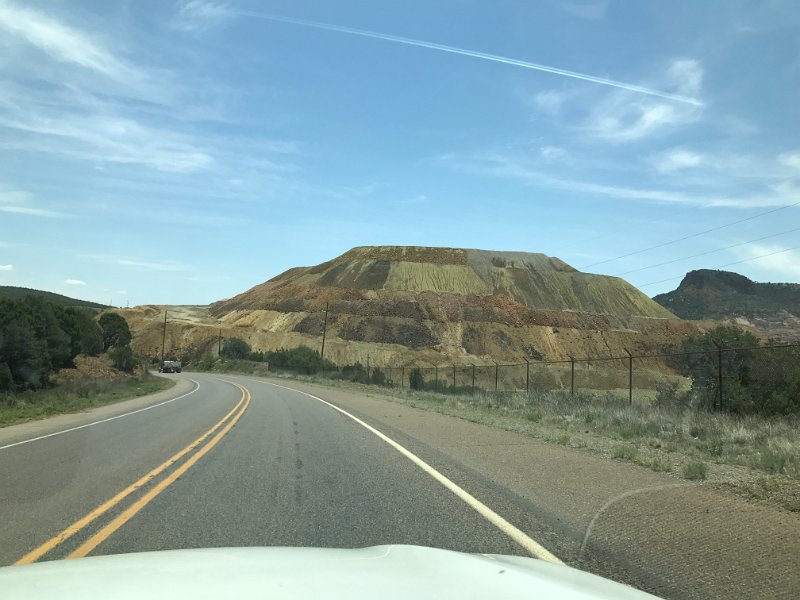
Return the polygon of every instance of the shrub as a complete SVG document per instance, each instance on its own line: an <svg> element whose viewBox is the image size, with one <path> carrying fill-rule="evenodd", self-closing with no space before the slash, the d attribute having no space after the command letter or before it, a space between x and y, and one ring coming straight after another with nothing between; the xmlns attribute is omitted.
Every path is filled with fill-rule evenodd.
<svg viewBox="0 0 800 600"><path fill-rule="evenodd" d="M113 347L108 353L113 363L114 367L121 371L130 373L137 366L138 362L130 346L124 345L125 346Z"/></svg>
<svg viewBox="0 0 800 600"><path fill-rule="evenodd" d="M322 358L318 352L305 346L301 346L293 349L282 349L275 351L267 352L264 357L268 363L271 370L278 369L285 369L306 374L311 374L326 370L335 370L337 366L329 361ZM358 364L356 371L364 373L361 382L366 383L366 372L360 364Z"/></svg>
<svg viewBox="0 0 800 600"><path fill-rule="evenodd" d="M221 357L235 359L245 359L249 357L251 353L251 347L247 342L239 338L234 337L232 338L225 339L220 354Z"/></svg>
<svg viewBox="0 0 800 600"><path fill-rule="evenodd" d="M424 388L424 378L420 369L418 368L413 368L409 376L409 384L410 388L416 390Z"/></svg>
<svg viewBox="0 0 800 600"><path fill-rule="evenodd" d="M705 463L701 462L690 462L684 466L683 473L684 478L691 480L705 480L707 476L707 467Z"/></svg>

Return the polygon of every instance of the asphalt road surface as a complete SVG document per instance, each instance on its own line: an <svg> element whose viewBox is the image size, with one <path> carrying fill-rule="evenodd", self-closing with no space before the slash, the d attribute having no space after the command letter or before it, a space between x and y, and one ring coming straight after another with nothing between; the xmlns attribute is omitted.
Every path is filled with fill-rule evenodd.
<svg viewBox="0 0 800 600"><path fill-rule="evenodd" d="M763 561L747 560L749 575L718 549L733 546L730 556L741 556L741 547L723 535L707 549L692 538L699 521L685 518L686 510L715 516L703 503L716 507L721 500L696 493L664 476L447 417L344 392L304 386L315 396L249 377L184 373L173 390L94 411L0 429L0 565L82 556L196 547L265 546L361 547L382 544L414 544L477 553L532 555L581 567L667 597L758 596L758 591L790 596L800 589L795 571L797 518L771 512L759 526L772 542L772 554ZM748 505L724 505L714 529L726 533L730 528L725 516ZM642 510L649 505L648 491L658 492L658 510ZM782 548L780 534L792 539ZM702 562L716 548L711 564Z"/></svg>

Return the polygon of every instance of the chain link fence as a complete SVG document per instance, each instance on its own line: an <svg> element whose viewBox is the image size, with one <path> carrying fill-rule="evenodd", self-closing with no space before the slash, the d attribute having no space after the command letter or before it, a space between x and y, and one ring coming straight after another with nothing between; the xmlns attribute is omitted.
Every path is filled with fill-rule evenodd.
<svg viewBox="0 0 800 600"><path fill-rule="evenodd" d="M750 347L642 355L575 357L568 360L425 365L417 364L367 366L353 365L326 372L324 376L384 386L450 393L557 391L571 393L614 395L631 403L650 404L657 402L686 403L711 409L752 412L767 404L778 412L796 412L790 406L800 406L795 387L800 391L800 344Z"/></svg>

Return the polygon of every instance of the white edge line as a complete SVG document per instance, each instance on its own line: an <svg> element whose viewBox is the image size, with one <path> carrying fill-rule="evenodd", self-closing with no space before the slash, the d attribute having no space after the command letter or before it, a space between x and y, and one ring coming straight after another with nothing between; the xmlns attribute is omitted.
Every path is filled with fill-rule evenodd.
<svg viewBox="0 0 800 600"><path fill-rule="evenodd" d="M331 403L309 393L300 390L265 381L255 379L254 381L296 392L302 394L319 401L340 412L365 428L401 453L429 475L460 498L489 522L525 549L533 557L556 564L564 564L561 560L537 542L445 476L437 470L403 446L357 417Z"/></svg>
<svg viewBox="0 0 800 600"><path fill-rule="evenodd" d="M0 451L13 447L37 441L89 427L132 415L165 405L185 397L197 391L200 387L200 383L190 378L189 380L195 384L195 388L186 393L163 402L104 419L74 427L44 435L10 444L4 446L0 446Z"/></svg>

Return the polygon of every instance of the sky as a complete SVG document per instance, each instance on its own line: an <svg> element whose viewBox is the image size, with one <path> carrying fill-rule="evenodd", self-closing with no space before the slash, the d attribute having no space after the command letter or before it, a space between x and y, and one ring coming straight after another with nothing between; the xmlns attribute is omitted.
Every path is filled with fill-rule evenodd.
<svg viewBox="0 0 800 600"><path fill-rule="evenodd" d="M403 1L199 0L162 1L0 0L0 284L37 288L119 306L143 304L203 304L233 296L292 267L315 265L362 245L422 245L536 252L558 257L579 270L622 277L650 296L676 288L686 271L701 268L731 269L757 281L800 282L800 5L795 0L634 2L618 0L407 0Z"/></svg>

